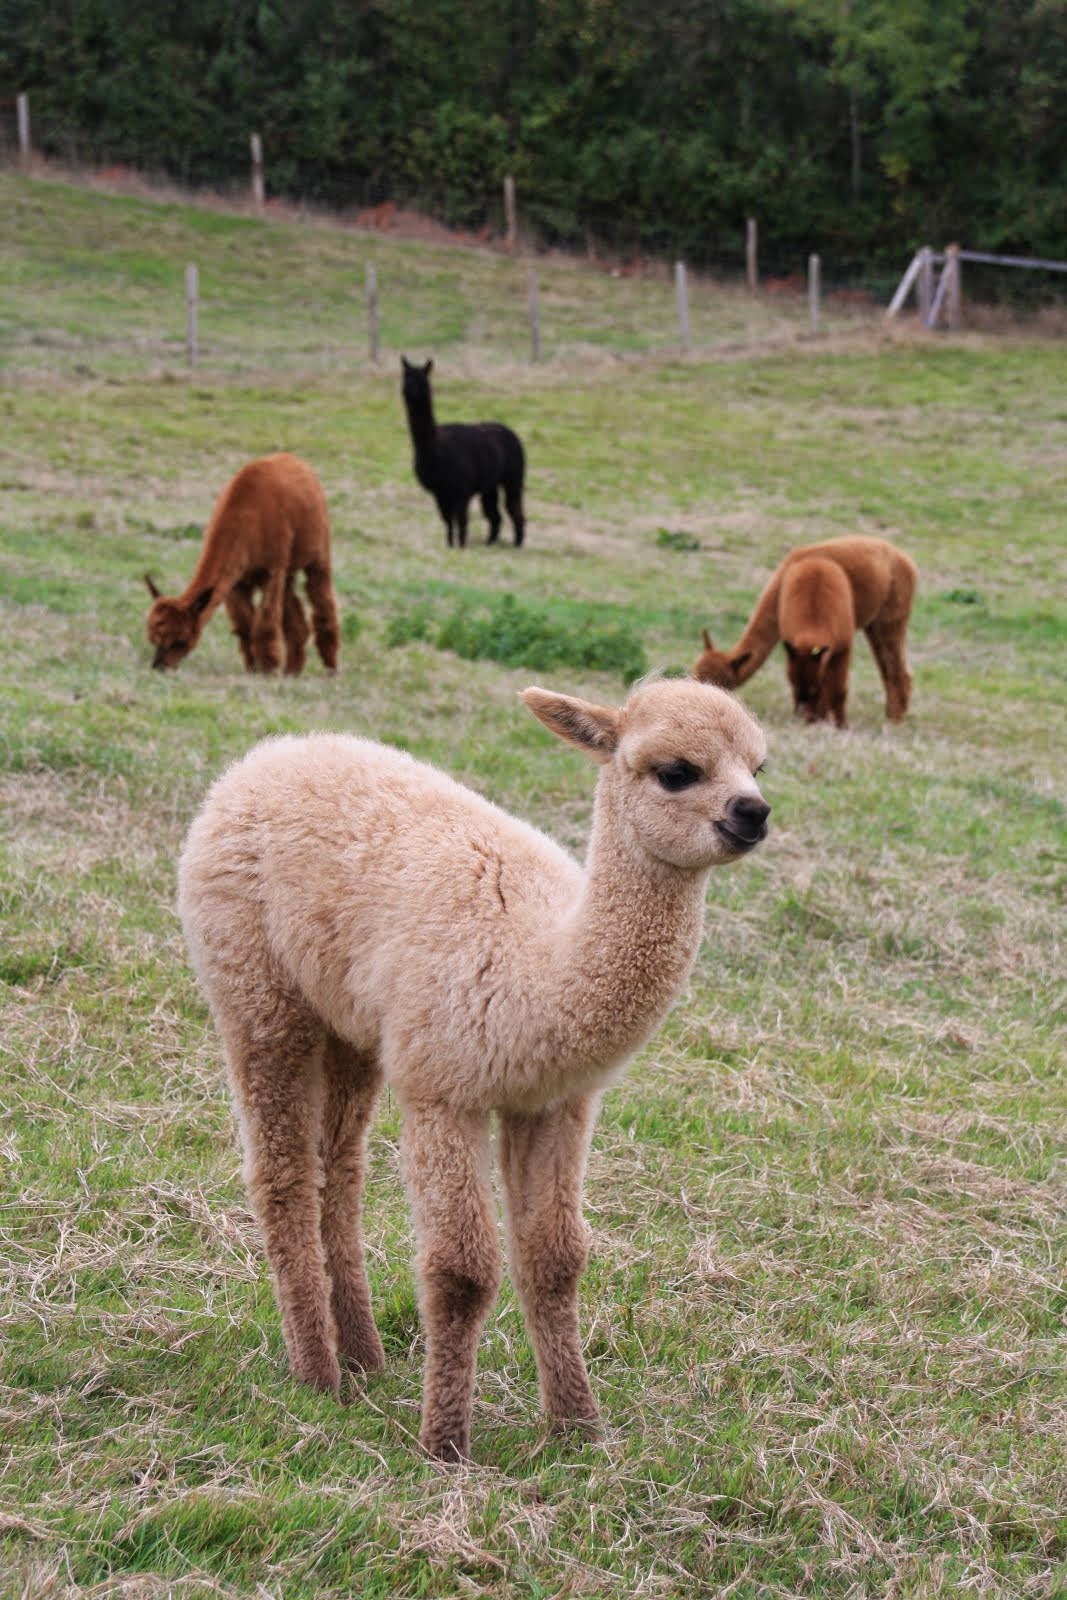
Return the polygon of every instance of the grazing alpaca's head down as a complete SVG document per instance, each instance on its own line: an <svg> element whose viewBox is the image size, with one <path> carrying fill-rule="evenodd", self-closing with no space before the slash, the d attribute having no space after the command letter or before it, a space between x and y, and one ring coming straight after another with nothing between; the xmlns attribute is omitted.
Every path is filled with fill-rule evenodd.
<svg viewBox="0 0 1067 1600"><path fill-rule="evenodd" d="M275 1280L291 1367L307 1383L338 1392L341 1358L368 1371L384 1365L358 1231L367 1128L381 1083L388 1082L403 1112L404 1173L418 1240L417 1276L427 1340L421 1442L432 1455L453 1461L469 1455L477 1344L502 1273L489 1171L489 1114L499 1117L499 1157L511 1267L537 1360L544 1411L558 1424L592 1425L598 1417L578 1337L577 1287L589 1248L580 1195L599 1095L659 1026L684 984L700 945L708 871L746 855L765 835L768 810L755 779L766 749L759 726L733 697L686 679L639 684L619 710L532 687L522 697L544 726L600 764L585 868L543 834L405 753L365 740L326 734L266 741L217 781L191 828L181 864L179 903L190 948L222 1037L245 1150L245 1173Z"/></svg>
<svg viewBox="0 0 1067 1600"><path fill-rule="evenodd" d="M147 573L144 578L153 600L145 625L156 669L176 669L195 646L215 608L225 606L246 670L272 672L283 662L287 675L302 671L310 633L327 670L336 669L339 633L336 602L332 584L328 514L322 487L312 469L297 457L282 451L246 464L224 488L215 505L192 577L182 594L165 598ZM302 571L312 615L311 628L295 585Z"/></svg>
<svg viewBox="0 0 1067 1600"><path fill-rule="evenodd" d="M704 650L693 666L693 675L700 682L726 689L735 689L743 680L741 675L751 652L735 650L731 652L720 650L715 647L706 627L702 632Z"/></svg>
<svg viewBox="0 0 1067 1600"><path fill-rule="evenodd" d="M759 669L780 638L784 645L795 710L809 722L831 718L842 728L847 726L846 706L850 660L855 632L862 630L866 635L885 688L886 715L898 721L908 709L913 681L906 661L905 636L918 576L913 560L887 541L869 536L848 536L791 551L766 584L737 645L730 651L716 650L707 631L703 631L704 649L692 668L698 681L736 689Z"/></svg>
<svg viewBox="0 0 1067 1600"><path fill-rule="evenodd" d="M188 602L175 598L164 597L147 572L144 580L154 600L146 620L147 637L154 650L152 666L157 669L172 669L177 667L197 644L202 633L205 613L212 599L212 588L203 589Z"/></svg>

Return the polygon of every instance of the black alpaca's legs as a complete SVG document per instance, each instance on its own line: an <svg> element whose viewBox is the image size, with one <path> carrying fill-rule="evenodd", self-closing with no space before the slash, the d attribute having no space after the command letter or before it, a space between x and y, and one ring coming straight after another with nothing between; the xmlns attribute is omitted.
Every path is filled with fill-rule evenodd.
<svg viewBox="0 0 1067 1600"><path fill-rule="evenodd" d="M491 489L484 492L480 495L481 508L489 524L489 533L487 539L487 544L494 544L498 539L502 520L498 503L498 488L494 485Z"/></svg>
<svg viewBox="0 0 1067 1600"><path fill-rule="evenodd" d="M457 541L460 548L465 548L467 541L469 507L468 502L464 502L456 507L455 514Z"/></svg>
<svg viewBox="0 0 1067 1600"><path fill-rule="evenodd" d="M451 508L441 496L435 496L439 511L446 528L446 541L449 548L453 547L453 517Z"/></svg>
<svg viewBox="0 0 1067 1600"><path fill-rule="evenodd" d="M514 542L516 546L521 546L524 539L525 521L522 498L522 487L521 483L516 486L505 486L505 501L508 514L514 529Z"/></svg>

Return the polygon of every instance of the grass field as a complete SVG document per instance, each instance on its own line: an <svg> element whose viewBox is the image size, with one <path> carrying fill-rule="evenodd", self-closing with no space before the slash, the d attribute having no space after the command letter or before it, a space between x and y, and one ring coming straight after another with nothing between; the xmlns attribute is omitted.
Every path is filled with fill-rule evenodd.
<svg viewBox="0 0 1067 1600"><path fill-rule="evenodd" d="M0 1595L342 1597L1045 1596L1067 1593L1067 1201L1064 1003L1067 348L1025 337L887 338L872 324L831 316L826 339L805 338L803 310L706 284L694 288L695 357L673 356L671 283L615 279L557 261L539 266L547 360L525 363L524 267L494 255L225 216L0 175L0 997L0 1322ZM416 1452L421 1351L393 1103L381 1106L367 1213L372 1282L389 1369L338 1407L288 1379L274 1301L244 1193L218 1043L189 970L173 906L175 861L189 820L213 775L267 732L331 727L398 741L582 850L593 772L539 729L515 697L532 680L605 701L622 697L622 673L566 664L567 641L600 631L633 644L652 668L690 665L703 627L730 641L764 580L790 545L856 530L899 540L923 574L912 630L913 715L887 729L870 652L858 645L848 735L794 724L778 656L743 691L768 731L772 835L757 857L712 877L704 952L673 1018L604 1103L587 1185L595 1251L581 1293L587 1356L607 1430L598 1443L544 1437L531 1356L509 1287L486 1330L470 1470L438 1470ZM308 458L328 490L344 628L340 673L327 681L315 657L297 682L246 679L221 617L177 675L149 672L143 571L171 592L185 583L214 494L243 460L282 446ZM485 548L476 515L467 552L447 552L434 507L413 481L398 385L399 353L436 356L440 417L502 416L527 440L529 546ZM510 595L561 648L545 668L464 660L432 643L448 617L485 618ZM201 367L183 368L182 269L193 258L202 270ZM361 293L369 260L383 285L383 363L367 366Z"/></svg>

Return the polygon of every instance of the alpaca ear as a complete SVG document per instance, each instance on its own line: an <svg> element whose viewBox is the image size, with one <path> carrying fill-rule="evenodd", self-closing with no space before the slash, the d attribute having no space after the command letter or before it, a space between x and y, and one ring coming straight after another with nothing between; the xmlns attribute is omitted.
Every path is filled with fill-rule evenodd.
<svg viewBox="0 0 1067 1600"><path fill-rule="evenodd" d="M713 643L706 628L701 630L703 642L705 649L709 651L714 649Z"/></svg>
<svg viewBox="0 0 1067 1600"><path fill-rule="evenodd" d="M154 582L149 574L145 572L144 577L145 583L153 599L157 599L161 597L161 592Z"/></svg>
<svg viewBox="0 0 1067 1600"><path fill-rule="evenodd" d="M429 358L424 365L423 370L426 376L429 377L433 369L433 359Z"/></svg>
<svg viewBox="0 0 1067 1600"><path fill-rule="evenodd" d="M752 652L747 650L738 653L730 657L730 666L735 674L740 673L750 658Z"/></svg>
<svg viewBox="0 0 1067 1600"><path fill-rule="evenodd" d="M547 691L536 686L522 691L521 698L542 724L559 737L583 750L599 762L607 762L618 747L620 714L614 709L597 705L572 697Z"/></svg>
<svg viewBox="0 0 1067 1600"><path fill-rule="evenodd" d="M197 594L190 607L191 614L195 617L199 617L210 603L213 593L213 587L209 587Z"/></svg>
<svg viewBox="0 0 1067 1600"><path fill-rule="evenodd" d="M406 356L401 355L402 371L407 372L414 370L411 363L409 363Z"/></svg>

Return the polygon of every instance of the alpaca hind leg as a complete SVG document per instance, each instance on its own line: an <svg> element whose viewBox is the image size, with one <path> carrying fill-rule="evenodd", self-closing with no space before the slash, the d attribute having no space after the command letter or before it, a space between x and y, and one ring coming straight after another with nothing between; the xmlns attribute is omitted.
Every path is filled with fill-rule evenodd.
<svg viewBox="0 0 1067 1600"><path fill-rule="evenodd" d="M469 501L464 501L455 508L455 518L457 543L460 548L465 548L467 540L469 513Z"/></svg>
<svg viewBox="0 0 1067 1600"><path fill-rule="evenodd" d="M514 531L514 542L516 546L522 545L524 540L525 522L522 494L522 486L521 481L516 485L505 484L505 502L508 515L513 525Z"/></svg>
<svg viewBox="0 0 1067 1600"><path fill-rule="evenodd" d="M418 1244L417 1273L427 1342L420 1441L429 1454L444 1460L465 1460L469 1454L477 1348L488 1312L497 1296L501 1277L501 1258L488 1171L488 1119L484 1114L457 1112L442 1103L406 1107L402 1139L406 1188L411 1202Z"/></svg>
<svg viewBox="0 0 1067 1600"><path fill-rule="evenodd" d="M491 488L480 495L481 507L489 525L487 544L492 544L498 541L502 518L499 510L498 497L498 489L496 485Z"/></svg>
<svg viewBox="0 0 1067 1600"><path fill-rule="evenodd" d="M558 1423L596 1424L598 1416L581 1348L578 1313L578 1284L588 1257L588 1230L581 1213L582 1187L596 1109L595 1097L585 1097L537 1114L501 1113L500 1154L512 1278L519 1295L538 1366L542 1405L547 1415Z"/></svg>
<svg viewBox="0 0 1067 1600"><path fill-rule="evenodd" d="M360 1217L366 1162L367 1131L381 1082L381 1072L377 1062L332 1034L328 1034L323 1057L325 1099L322 1129L322 1160L323 1178L321 1228L341 1356L365 1371L380 1370L384 1365L384 1353L373 1315L365 1263Z"/></svg>
<svg viewBox="0 0 1067 1600"><path fill-rule="evenodd" d="M286 577L283 571L277 570L269 573L265 582L259 607L256 613L253 626L252 649L256 667L263 672L273 672L280 666L282 658L282 623Z"/></svg>
<svg viewBox="0 0 1067 1600"><path fill-rule="evenodd" d="M908 709L913 681L907 666L905 647L906 621L885 622L880 620L870 624L865 631L885 689L885 706L887 718L896 721L902 719Z"/></svg>
<svg viewBox="0 0 1067 1600"><path fill-rule="evenodd" d="M284 670L287 675L299 675L303 669L306 658L306 643L311 633L303 607L290 579L286 582L283 607L283 629L285 644L285 663Z"/></svg>
<svg viewBox="0 0 1067 1600"><path fill-rule="evenodd" d="M250 671L254 669L254 658L252 648L252 632L254 612L249 592L242 588L234 588L226 595L225 604L233 632L236 637L246 670Z"/></svg>
<svg viewBox="0 0 1067 1600"><path fill-rule="evenodd" d="M291 1369L295 1376L317 1388L338 1393L340 1380L336 1333L321 1230L321 1166L319 1152L324 1093L322 1065L324 1031L320 1022L285 996L272 992L253 997L241 1021L219 1017L242 1134L245 1178L275 1284ZM255 1017L251 1026L243 1018Z"/></svg>
<svg viewBox="0 0 1067 1600"><path fill-rule="evenodd" d="M337 669L339 641L339 626L336 600L329 567L315 562L306 569L305 580L308 603L311 607L315 644L326 670L333 672Z"/></svg>

